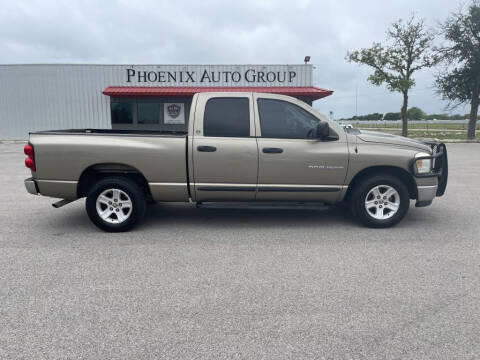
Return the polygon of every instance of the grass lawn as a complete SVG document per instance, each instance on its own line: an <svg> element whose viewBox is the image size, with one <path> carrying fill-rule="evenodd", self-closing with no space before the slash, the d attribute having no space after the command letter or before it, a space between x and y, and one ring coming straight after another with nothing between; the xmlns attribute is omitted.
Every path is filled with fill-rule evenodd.
<svg viewBox="0 0 480 360"><path fill-rule="evenodd" d="M409 129L435 130L445 130L443 129L453 130L466 131L468 127L468 123L462 124L454 124L448 123L444 124L440 123L409 123ZM349 122L353 126L362 129L380 129L382 128L401 129L402 125L401 123L393 122L389 122L388 121L381 123L363 123ZM480 130L480 124L478 121L475 129Z"/></svg>
<svg viewBox="0 0 480 360"><path fill-rule="evenodd" d="M410 127L408 133L408 137L415 138L423 138L443 140L466 140L467 134L466 130L448 129L442 128L444 129L431 129L434 131L430 131L422 129L417 129ZM401 135L401 128L395 129L390 128L372 127L366 127L361 124L358 128L362 130L374 130L382 132L389 133L397 135ZM480 131L477 129L475 139L480 141Z"/></svg>

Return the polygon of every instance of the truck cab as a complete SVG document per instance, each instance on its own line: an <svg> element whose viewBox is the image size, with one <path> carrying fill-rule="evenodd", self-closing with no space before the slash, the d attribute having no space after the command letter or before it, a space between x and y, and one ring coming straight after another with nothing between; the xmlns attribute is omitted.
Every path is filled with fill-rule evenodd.
<svg viewBox="0 0 480 360"><path fill-rule="evenodd" d="M242 93L230 94L205 93L196 95L194 121L190 123L189 136L190 159L192 179L191 190L196 201L221 201L226 200L255 201L312 201L335 202L342 196L348 163L348 149L347 134L338 126L329 127L327 136L320 139L316 133L318 125L322 122L328 124L325 119L302 101L285 96L270 94L248 94Z"/></svg>

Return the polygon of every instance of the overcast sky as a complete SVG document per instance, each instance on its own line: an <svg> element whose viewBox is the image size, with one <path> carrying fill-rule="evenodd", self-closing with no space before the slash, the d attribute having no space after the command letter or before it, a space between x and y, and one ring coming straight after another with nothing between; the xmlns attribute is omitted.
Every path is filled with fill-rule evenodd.
<svg viewBox="0 0 480 360"><path fill-rule="evenodd" d="M0 63L106 63L119 64L287 64L302 63L305 55L311 55L311 63L315 64L314 85L334 90L334 95L316 102L314 106L326 113L333 110L336 118L355 115L355 100L358 99L358 114L376 112L399 111L402 99L399 93L390 94L384 87L370 86L366 80L371 71L366 67L348 63L345 59L346 51L370 46L372 42L384 40L386 30L392 22L400 18L407 18L414 12L432 27L447 17L451 11L458 10L461 4L455 0L371 0L365 1L317 0L277 1L257 0L229 1L225 0L167 1L87 1L15 0L2 3L0 7ZM411 92L409 106L418 106L430 113L442 112L446 104L440 101L433 88L433 70L426 70L416 74L417 85ZM455 111L464 113L468 110L462 108Z"/></svg>

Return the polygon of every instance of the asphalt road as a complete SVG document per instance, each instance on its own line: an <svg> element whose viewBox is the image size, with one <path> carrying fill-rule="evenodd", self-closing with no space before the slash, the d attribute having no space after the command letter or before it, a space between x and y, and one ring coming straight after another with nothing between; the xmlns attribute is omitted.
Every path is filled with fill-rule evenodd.
<svg viewBox="0 0 480 360"><path fill-rule="evenodd" d="M57 359L333 359L479 359L480 353L480 144L449 144L450 180L445 197L434 200L432 207L417 209L412 202L408 216L396 228L377 230L363 228L336 207L329 210L224 210L198 209L191 205L156 205L149 208L147 218L139 228L129 233L111 234L101 232L88 221L83 199L57 210L51 207L52 199L26 194L22 180L30 175L23 166L22 144L2 144L0 148L0 359Z"/></svg>

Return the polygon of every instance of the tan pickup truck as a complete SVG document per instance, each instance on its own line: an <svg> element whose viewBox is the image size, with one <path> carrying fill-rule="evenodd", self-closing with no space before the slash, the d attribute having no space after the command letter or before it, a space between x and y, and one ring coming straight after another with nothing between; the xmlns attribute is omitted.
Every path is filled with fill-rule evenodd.
<svg viewBox="0 0 480 360"><path fill-rule="evenodd" d="M247 202L306 203L315 202L332 204L344 201L348 203L353 213L363 224L373 227L386 227L394 225L405 216L411 199L416 201L416 206L428 206L436 196L443 195L447 183L448 169L446 146L439 143L424 143L393 135L344 128L322 116L304 102L287 96L259 93L200 93L193 96L188 125L188 133L105 130L77 130L43 131L30 134L29 144L25 146L26 166L32 170L32 177L24 181L29 193L64 199L53 205L57 207L86 196L86 210L94 224L105 231L124 231L133 227L144 216L147 202Z"/></svg>

